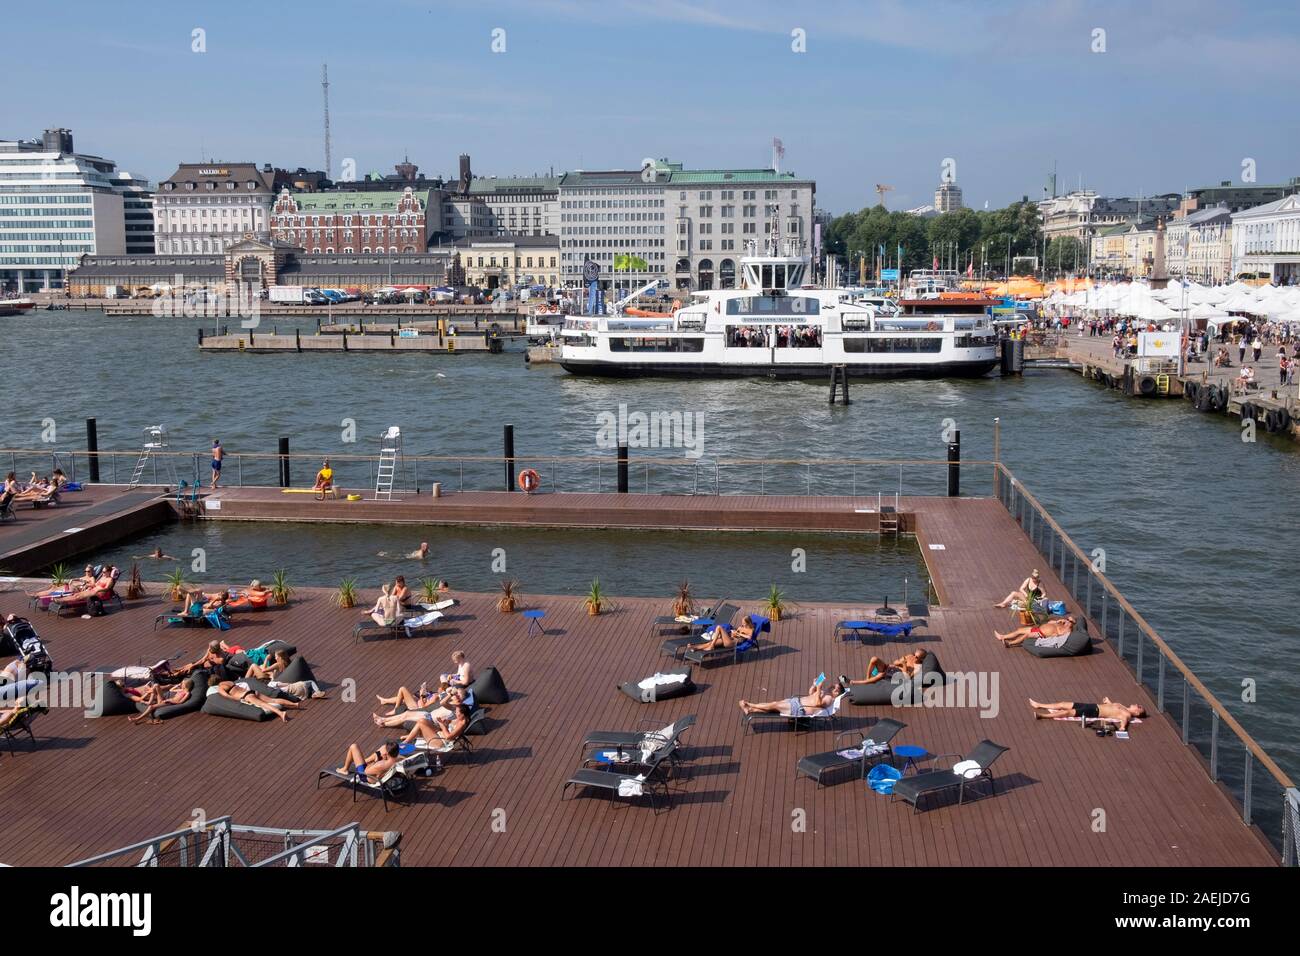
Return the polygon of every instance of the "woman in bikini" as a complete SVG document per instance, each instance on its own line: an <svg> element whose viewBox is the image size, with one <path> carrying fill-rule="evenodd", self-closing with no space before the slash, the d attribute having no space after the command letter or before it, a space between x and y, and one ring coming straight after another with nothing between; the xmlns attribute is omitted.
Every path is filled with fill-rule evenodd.
<svg viewBox="0 0 1300 956"><path fill-rule="evenodd" d="M399 692L397 700L407 705L407 709L401 713L393 712L387 715L372 714L372 719L377 726L386 727L396 727L403 726L413 720L419 723L438 722L451 716L456 706L465 705L465 691L458 687L446 687L441 691L438 695L428 695L421 687L421 695L419 699L410 698L408 691L406 698L402 699L403 687ZM410 707L407 701L416 705Z"/></svg>
<svg viewBox="0 0 1300 956"><path fill-rule="evenodd" d="M157 710L164 706L180 704L188 700L193 690L193 682L190 678L165 690L162 685L156 684L147 685L144 693L139 696L139 703L146 704L146 709L138 715L128 717L128 722L158 724L162 721L154 715Z"/></svg>
<svg viewBox="0 0 1300 956"><path fill-rule="evenodd" d="M432 750L448 750L464 732L469 722L469 710L462 704L456 704L449 718L442 718L436 721L419 721L402 740L403 743L413 742L418 736L426 742L426 748Z"/></svg>
<svg viewBox="0 0 1300 956"><path fill-rule="evenodd" d="M372 781L378 781L395 765L399 762L399 747L395 741L387 740L371 754L363 755L358 745L354 743L346 750L343 765L336 769L338 773L346 775L356 774L363 775Z"/></svg>
<svg viewBox="0 0 1300 956"><path fill-rule="evenodd" d="M70 593L90 587L96 582L96 576L93 567L88 565L80 578L63 585L54 586L39 592L27 594L31 598L51 597Z"/></svg>
<svg viewBox="0 0 1300 956"><path fill-rule="evenodd" d="M1073 631L1077 620L1072 616L1065 616L1040 625L1020 627L1006 634L995 631L995 637L1007 647L1017 646L1029 638L1049 638L1067 636Z"/></svg>
<svg viewBox="0 0 1300 956"><path fill-rule="evenodd" d="M1046 599L1045 593L1042 586L1041 576L1038 569L1033 569L1030 575L1022 583L1018 589L1014 590L1001 601L995 604L994 608L1007 608L1014 602L1027 609L1031 608L1033 602L1040 602Z"/></svg>
<svg viewBox="0 0 1300 956"><path fill-rule="evenodd" d="M849 685L872 684L891 676L895 673L902 672L909 678L914 677L928 654L924 649L918 649L886 665L881 658L873 656L869 662L867 670L867 677L860 680L850 680Z"/></svg>
<svg viewBox="0 0 1300 956"><path fill-rule="evenodd" d="M298 702L270 698L256 692L244 681L224 681L217 675L211 675L206 696L217 694L233 701L247 703L280 718L283 722L289 719L284 709L301 709L304 705Z"/></svg>

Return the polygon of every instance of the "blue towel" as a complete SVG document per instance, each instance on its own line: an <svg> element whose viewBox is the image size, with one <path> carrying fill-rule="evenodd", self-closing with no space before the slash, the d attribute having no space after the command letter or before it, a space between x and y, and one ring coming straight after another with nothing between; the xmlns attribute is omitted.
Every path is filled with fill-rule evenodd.
<svg viewBox="0 0 1300 956"><path fill-rule="evenodd" d="M896 783L902 776L901 772L889 764L879 763L868 772L867 780L869 788L878 793L885 794L891 794Z"/></svg>
<svg viewBox="0 0 1300 956"><path fill-rule="evenodd" d="M898 623L889 623L863 622L863 627L868 631L883 634L889 636L910 636L912 630L914 626L912 622Z"/></svg>
<svg viewBox="0 0 1300 956"><path fill-rule="evenodd" d="M1046 604L1047 609L1051 614L1060 616L1066 614L1066 604L1062 601L1053 601Z"/></svg>

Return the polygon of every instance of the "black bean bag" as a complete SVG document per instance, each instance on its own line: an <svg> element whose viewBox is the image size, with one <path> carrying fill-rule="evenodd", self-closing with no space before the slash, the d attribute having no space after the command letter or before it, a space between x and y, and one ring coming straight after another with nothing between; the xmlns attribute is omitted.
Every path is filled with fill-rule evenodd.
<svg viewBox="0 0 1300 956"><path fill-rule="evenodd" d="M1085 627L1077 624L1062 646L1038 646L1038 638L1028 638L1019 646L1038 658L1050 658L1069 657L1086 655L1092 653L1092 641ZM1052 640L1049 638L1040 640Z"/></svg>
<svg viewBox="0 0 1300 956"><path fill-rule="evenodd" d="M193 687L190 695L183 703L166 705L157 709L153 716L163 720L177 716L198 711L204 705L209 672L206 670L196 670L187 679L193 680ZM137 704L137 708L141 713L146 709L143 705Z"/></svg>
<svg viewBox="0 0 1300 956"><path fill-rule="evenodd" d="M200 710L206 714L224 717L254 721L263 721L273 719L273 715L262 709L246 703L231 700L218 694L213 694L206 697Z"/></svg>
<svg viewBox="0 0 1300 956"><path fill-rule="evenodd" d="M91 707L89 717L105 717L129 715L133 715L138 712L136 702L127 696L117 683L104 679L99 686L99 693L96 705Z"/></svg>
<svg viewBox="0 0 1300 956"><path fill-rule="evenodd" d="M496 668L490 666L481 670L473 682L469 685L469 689L472 693L476 706L502 704L508 702L509 696L504 682Z"/></svg>
<svg viewBox="0 0 1300 956"><path fill-rule="evenodd" d="M290 664L275 680L287 684L301 681L315 681L319 684L305 658L300 655L293 658Z"/></svg>
<svg viewBox="0 0 1300 956"><path fill-rule="evenodd" d="M221 668L221 675L223 680L238 680L243 678L251 663L242 651L226 657Z"/></svg>
<svg viewBox="0 0 1300 956"><path fill-rule="evenodd" d="M648 688L642 688L639 681L630 681L620 685L620 690L633 699L643 703L650 703L682 697L694 693L696 687L689 673L673 674L684 679L668 683L661 683Z"/></svg>
<svg viewBox="0 0 1300 956"><path fill-rule="evenodd" d="M909 679L897 672L892 678L869 684L850 685L848 699L855 705L886 705L895 702L894 693L898 691L898 703L902 705L918 704L922 702L921 689L925 687L945 683L946 677L934 653L929 650L917 676ZM908 685L900 689L900 685Z"/></svg>
<svg viewBox="0 0 1300 956"><path fill-rule="evenodd" d="M299 698L284 690L272 687L268 684L260 680L247 676L241 679L250 686L254 692L273 699L279 699L294 702L299 702Z"/></svg>

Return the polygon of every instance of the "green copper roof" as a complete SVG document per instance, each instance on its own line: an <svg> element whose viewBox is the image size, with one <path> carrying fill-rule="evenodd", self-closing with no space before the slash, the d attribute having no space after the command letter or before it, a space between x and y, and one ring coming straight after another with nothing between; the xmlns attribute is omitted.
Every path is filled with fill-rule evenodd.
<svg viewBox="0 0 1300 956"><path fill-rule="evenodd" d="M666 180L671 183L781 183L800 182L799 178L790 172L778 172L772 169L730 169L682 170L674 168L668 173Z"/></svg>
<svg viewBox="0 0 1300 956"><path fill-rule="evenodd" d="M319 211L332 212L378 210L387 210L394 209L405 194L400 189L391 191L331 191L312 193L296 193L292 195L300 211ZM428 198L419 192L415 192L415 196L423 203Z"/></svg>
<svg viewBox="0 0 1300 956"><path fill-rule="evenodd" d="M527 176L525 177L475 177L470 184L470 194L516 191L557 190L562 177L556 176Z"/></svg>

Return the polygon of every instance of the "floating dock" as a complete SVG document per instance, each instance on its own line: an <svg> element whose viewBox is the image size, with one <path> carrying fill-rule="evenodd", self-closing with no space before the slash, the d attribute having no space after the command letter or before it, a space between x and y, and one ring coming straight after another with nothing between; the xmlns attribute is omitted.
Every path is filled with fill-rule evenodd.
<svg viewBox="0 0 1300 956"><path fill-rule="evenodd" d="M218 335L199 334L199 349L209 352L272 353L361 352L457 353L472 352L500 353L511 336L488 332L470 332L447 335L433 333L401 334L397 332L353 334L343 330L335 334L270 333L249 329Z"/></svg>
<svg viewBox="0 0 1300 956"><path fill-rule="evenodd" d="M696 672L694 696L646 705L626 697L615 685L672 668L653 622L673 598L618 598L608 612L590 617L579 598L524 593L521 606L544 611L544 633L529 635L525 618L495 610L496 595L464 593L442 627L427 636L355 643L351 630L375 595L366 589L353 609L339 609L330 589L298 588L288 606L237 614L228 638L248 647L273 637L295 643L332 694L284 724L242 723L193 713L144 731L119 718L89 719L79 707L55 708L36 723L40 746L5 760L0 797L8 813L0 862L15 865L61 865L183 826L196 806L266 826L329 828L357 821L370 830L401 830L403 858L411 865L790 866L1268 866L1281 862L1285 810L1295 787L1150 631L1009 473L993 498L901 498L898 510L926 561L939 601L906 609L916 628L909 639L877 639L866 646L834 639L837 621L870 617L883 595L845 594L842 603L800 604L774 626L758 655ZM801 692L816 673L862 675L872 654L888 660L915 646L936 655L951 680L985 681L992 698L914 707L844 706L834 728L864 733L885 716L907 725L894 742L961 754L986 737L1010 749L995 766L996 794L933 806L922 813L867 790L854 772L827 777L824 788L794 772L800 757L846 745L825 726L799 733L777 720L746 732L736 701L777 699ZM221 517L330 521L362 508L400 520L456 518L488 525L584 522L609 527L789 527L870 531L874 517L857 499L813 498L468 493L412 502L281 501L306 497L244 487L219 493ZM318 769L337 764L348 741L370 747L383 736L369 721L374 695L427 678L454 649L464 649L476 667L496 666L512 693L509 702L491 708L488 733L474 739L473 759L452 759L411 804L386 813L377 798L354 802L345 787L314 789ZM672 810L657 815L645 806L611 806L605 795L580 791L561 800L561 785L581 762L580 741L592 729L666 724L685 714L699 715L684 741L688 771L672 782ZM59 667L110 668L175 654L194 660L211 635L203 630L151 630L154 617L172 607L153 583L145 597L93 620L36 615ZM1046 592L1087 618L1095 653L1067 660L1043 660L997 643L992 632L1012 627L1011 614L990 605L1033 566L1043 568ZM1125 740L1098 737L1075 722L1035 720L1025 699L1100 700L1103 696L1145 706L1151 714ZM268 746L275 754L252 787L236 768ZM140 782L160 766L184 767L140 800ZM0 610L24 613L23 580L0 596ZM96 488L87 501L114 502L122 514L139 507L121 490L101 499ZM727 595L742 613L761 612L761 595ZM30 523L24 509L20 522L0 527L0 549ZM337 693L344 678L355 682L355 704ZM67 534L62 522L42 517L52 535ZM239 574L267 578L274 568L245 568Z"/></svg>

